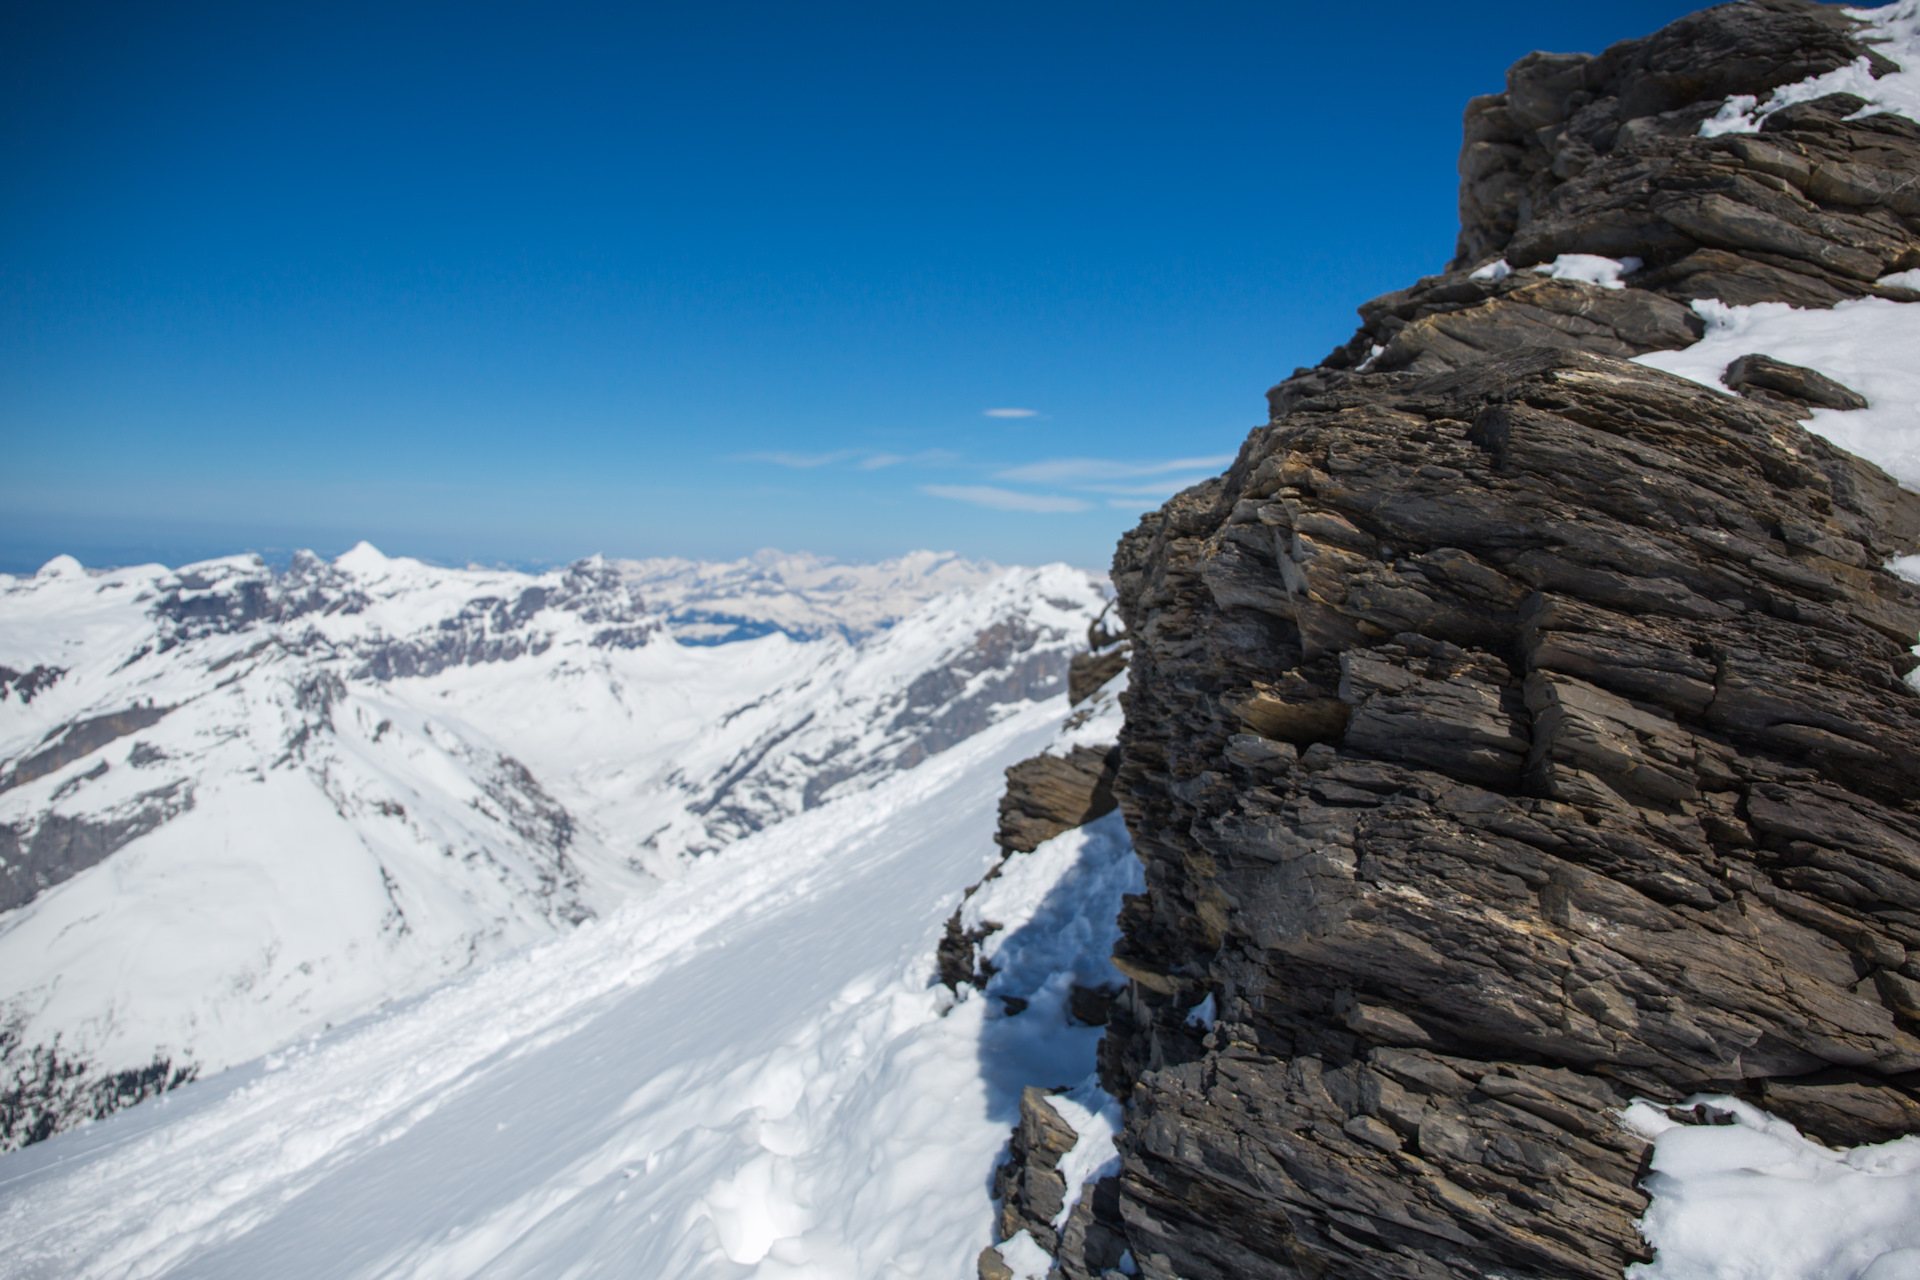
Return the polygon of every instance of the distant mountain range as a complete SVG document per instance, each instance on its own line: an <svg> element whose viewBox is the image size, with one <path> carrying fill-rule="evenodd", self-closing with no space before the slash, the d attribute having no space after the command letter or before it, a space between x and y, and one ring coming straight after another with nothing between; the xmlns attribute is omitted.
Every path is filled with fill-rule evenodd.
<svg viewBox="0 0 1920 1280"><path fill-rule="evenodd" d="M385 556L365 543L330 562L303 552L280 574L255 557L90 572L64 556L31 577L0 577L0 1140L13 1146L250 1057L596 915L680 872L689 859L897 772L1066 687L1067 663L1105 603L1105 583L1066 565L1016 570L925 552L870 566L768 552L729 564L588 559L545 574L446 568Z"/></svg>

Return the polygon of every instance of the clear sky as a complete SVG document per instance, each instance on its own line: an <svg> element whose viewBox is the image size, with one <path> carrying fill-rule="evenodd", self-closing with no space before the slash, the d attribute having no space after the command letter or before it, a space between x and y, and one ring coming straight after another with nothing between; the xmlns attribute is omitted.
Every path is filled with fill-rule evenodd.
<svg viewBox="0 0 1920 1280"><path fill-rule="evenodd" d="M1528 49L1589 50L1654 29L1694 6L1626 0L1548 4L917 3L127 4L28 1L0 13L0 570L30 570L60 550L96 564L374 543L445 562L545 563L589 553L733 557L766 545L867 560L926 546L1017 563L1055 559L1104 568L1116 535L1174 488L1218 469L1265 414L1263 390L1350 336L1357 303L1443 266L1453 247L1460 109Z"/></svg>

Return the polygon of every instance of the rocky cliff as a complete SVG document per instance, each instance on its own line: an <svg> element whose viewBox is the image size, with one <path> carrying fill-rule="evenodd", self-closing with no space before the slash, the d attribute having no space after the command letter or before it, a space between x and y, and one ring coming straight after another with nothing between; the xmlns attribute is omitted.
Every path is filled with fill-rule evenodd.
<svg viewBox="0 0 1920 1280"><path fill-rule="evenodd" d="M1365 305L1356 338L1269 392L1271 412L1225 476L1182 493L1121 540L1113 575L1133 651L1116 793L1146 871L1147 892L1128 901L1116 963L1129 977L1101 1049L1104 1085L1126 1103L1122 1174L1090 1206L1148 1277L1615 1277L1641 1257L1643 1140L1616 1117L1633 1096L1677 1106L1695 1091L1738 1093L1835 1145L1920 1133L1920 692L1910 683L1920 590L1883 568L1920 539L1920 497L1801 427L1810 409L1851 392L1756 353L1721 392L1626 360L1700 335L1700 299L1824 308L1849 298L1920 299L1888 276L1920 265L1920 124L1847 95L1768 94L1816 76L1896 71L1863 24L1834 6L1764 0L1715 7L1597 56L1532 54L1467 110L1458 255L1448 271ZM1061 1275L1099 1275L1106 1261L1060 1248Z"/></svg>

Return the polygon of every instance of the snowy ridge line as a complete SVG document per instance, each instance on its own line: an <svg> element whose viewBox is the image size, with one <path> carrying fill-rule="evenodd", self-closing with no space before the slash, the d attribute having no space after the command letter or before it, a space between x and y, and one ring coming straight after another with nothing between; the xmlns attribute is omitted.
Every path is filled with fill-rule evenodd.
<svg viewBox="0 0 1920 1280"><path fill-rule="evenodd" d="M853 642L889 627L933 596L985 584L1003 570L990 562L966 560L954 554L919 551L871 564L847 564L830 558L768 549L737 561L717 563L668 558L614 561L617 568L667 618L672 634L684 644L721 644L778 632L803 641L834 635Z"/></svg>

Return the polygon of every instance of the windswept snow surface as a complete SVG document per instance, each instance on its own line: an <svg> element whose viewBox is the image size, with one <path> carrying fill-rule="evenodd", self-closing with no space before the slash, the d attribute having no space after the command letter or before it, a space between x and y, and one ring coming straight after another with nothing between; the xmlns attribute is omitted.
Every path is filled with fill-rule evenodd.
<svg viewBox="0 0 1920 1280"><path fill-rule="evenodd" d="M1032 1000L1014 1017L995 999L935 985L934 947L962 889L988 869L1003 767L1046 746L1067 710L1061 697L1025 709L918 768L741 841L645 899L398 1006L0 1160L0 1277L565 1277L968 1278L991 1232L989 1181L1028 1083L1070 1085L1089 1076L1099 1029L1067 1025L1062 1008L1071 972L1119 983L1106 961L1121 891L1138 888L1139 869L1117 818L1060 837L1011 865L994 903L1002 921L995 992ZM1083 1088L1073 1096L1090 1115L1106 1105Z"/></svg>
<svg viewBox="0 0 1920 1280"><path fill-rule="evenodd" d="M1758 132L1768 116L1785 107L1840 93L1852 94L1868 103L1858 115L1892 112L1920 122L1920 0L1908 0L1879 9L1849 9L1849 14L1865 24L1858 37L1901 69L1875 79L1868 58L1862 57L1845 67L1773 90L1764 104L1754 95L1737 95L1728 99L1717 114L1700 125L1700 136Z"/></svg>
<svg viewBox="0 0 1920 1280"><path fill-rule="evenodd" d="M1920 304L1868 298L1839 303L1829 310L1802 310L1777 302L1734 307L1712 300L1695 301L1693 308L1708 325L1703 339L1684 349L1643 354L1635 361L1725 391L1722 374L1740 356L1756 353L1815 369L1866 397L1869 408L1851 411L1815 409L1807 429L1881 467L1908 488L1920 489L1920 359Z"/></svg>
<svg viewBox="0 0 1920 1280"><path fill-rule="evenodd" d="M1629 1268L1630 1280L1920 1280L1920 1136L1841 1152L1807 1140L1789 1124L1728 1096L1691 1098L1732 1115L1731 1125L1677 1125L1659 1109L1641 1102L1626 1110L1627 1123L1656 1142L1645 1189L1653 1196L1640 1228L1656 1251L1655 1262Z"/></svg>

